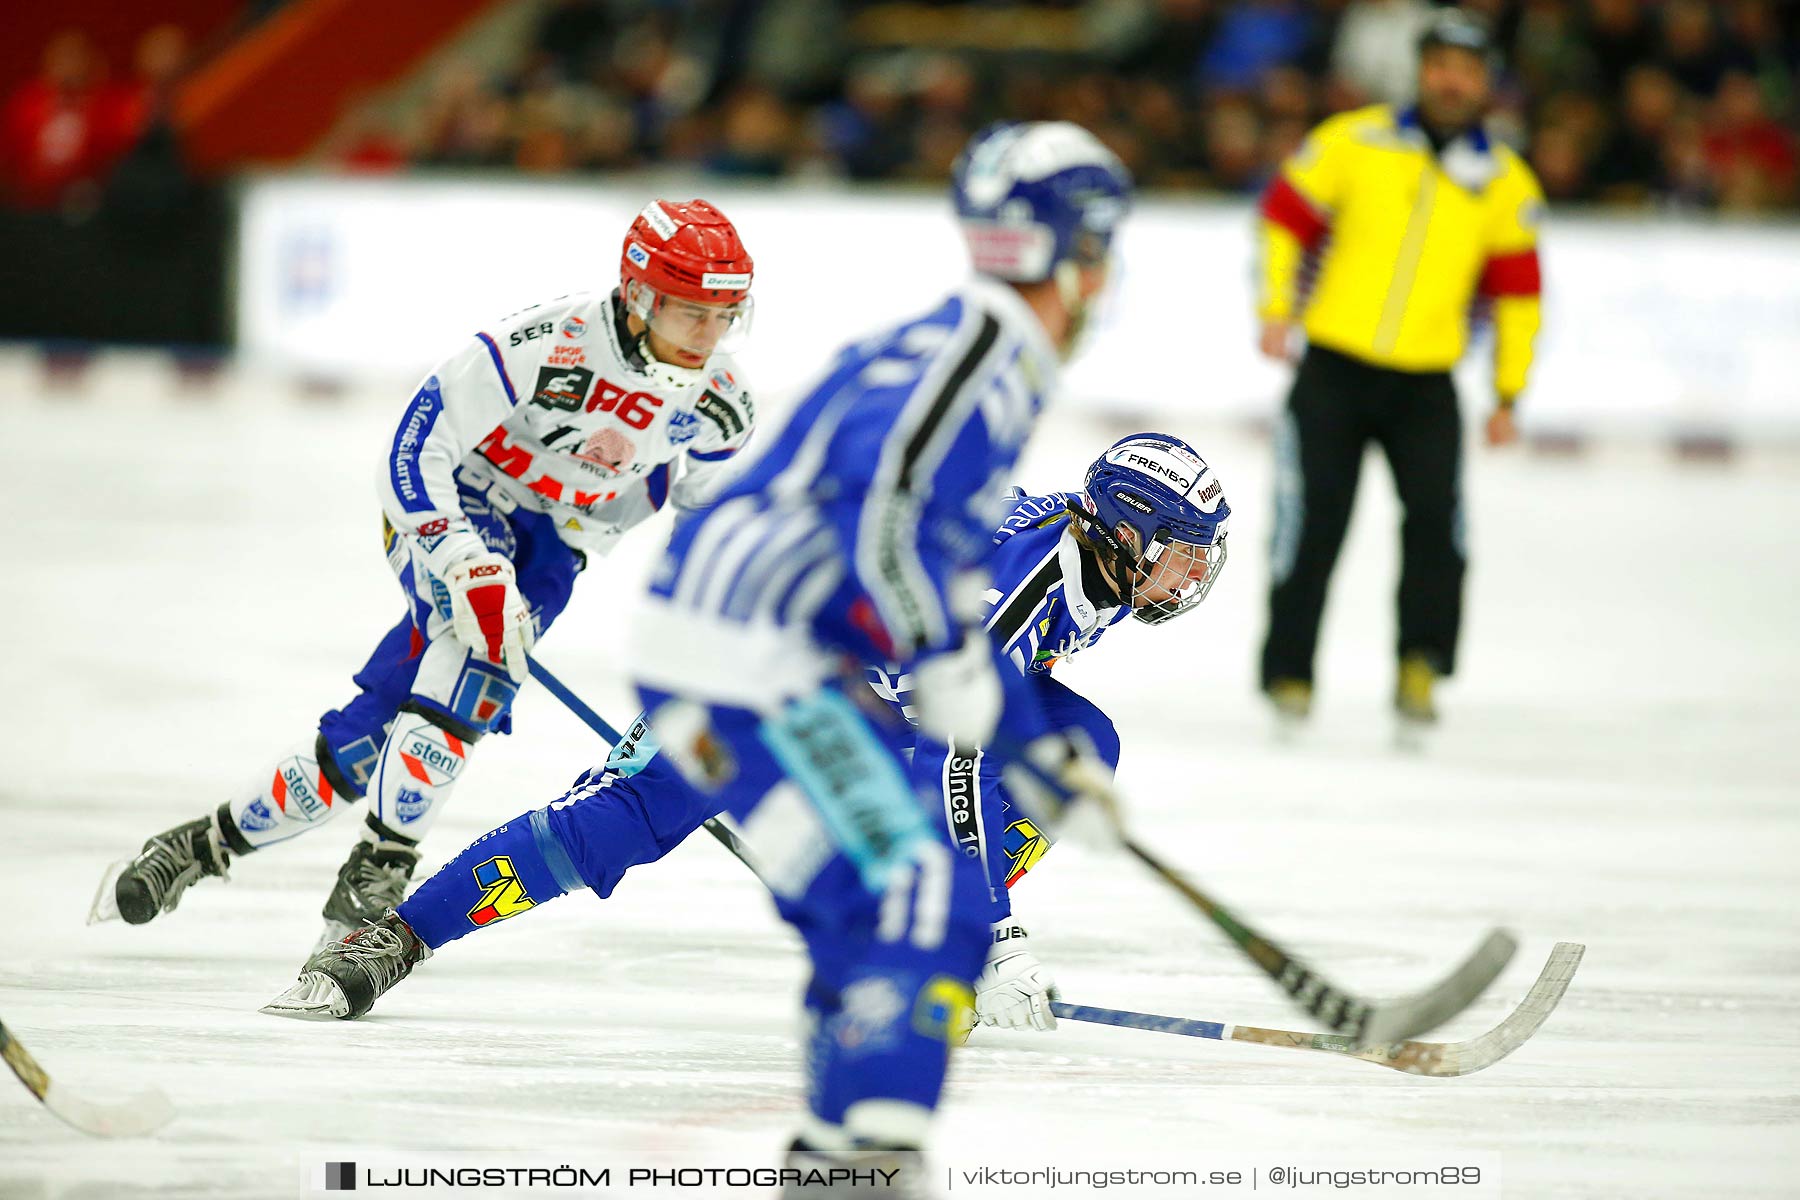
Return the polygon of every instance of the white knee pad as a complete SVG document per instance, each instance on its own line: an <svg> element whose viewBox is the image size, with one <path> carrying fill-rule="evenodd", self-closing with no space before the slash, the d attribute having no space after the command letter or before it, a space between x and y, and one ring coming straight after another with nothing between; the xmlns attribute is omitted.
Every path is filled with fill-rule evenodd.
<svg viewBox="0 0 1800 1200"><path fill-rule="evenodd" d="M227 841L232 830L254 850L290 838L329 821L355 801L355 797L340 795L320 767L316 739L301 744L257 776L255 780L227 803L225 817L231 829L226 830Z"/></svg>
<svg viewBox="0 0 1800 1200"><path fill-rule="evenodd" d="M460 778L467 761L469 741L421 712L403 710L395 717L368 792L372 817L389 830L416 842L425 835Z"/></svg>
<svg viewBox="0 0 1800 1200"><path fill-rule="evenodd" d="M446 633L432 641L425 647L413 685L413 697L448 714L442 723L452 728L464 728L473 738L505 726L504 722L519 686L501 667L490 666Z"/></svg>

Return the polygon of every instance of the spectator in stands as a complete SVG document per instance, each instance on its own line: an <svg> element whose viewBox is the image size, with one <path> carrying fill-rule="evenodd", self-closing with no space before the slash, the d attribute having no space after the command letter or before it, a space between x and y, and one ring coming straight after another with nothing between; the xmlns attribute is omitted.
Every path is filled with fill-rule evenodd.
<svg viewBox="0 0 1800 1200"><path fill-rule="evenodd" d="M1627 76L1635 69L1651 61L1655 55L1657 44L1655 31L1643 0L1587 0L1585 26L1582 35L1592 61L1596 85L1604 95L1618 96L1625 86Z"/></svg>
<svg viewBox="0 0 1800 1200"><path fill-rule="evenodd" d="M463 167L492 167L511 163L511 109L504 97L486 83L479 72L465 64L455 64L438 76L426 101L420 121L419 154L428 165Z"/></svg>
<svg viewBox="0 0 1800 1200"><path fill-rule="evenodd" d="M1796 151L1794 135L1768 116L1758 84L1750 74L1736 70L1725 74L1712 104L1703 139L1703 151L1711 174L1717 181L1720 207L1736 210L1762 210L1793 201L1795 190Z"/></svg>
<svg viewBox="0 0 1800 1200"><path fill-rule="evenodd" d="M700 60L682 47L659 20L645 19L622 32L614 44L607 89L620 97L633 116L635 144L640 154L652 158L659 157L671 125L698 106L708 90L709 76Z"/></svg>
<svg viewBox="0 0 1800 1200"><path fill-rule="evenodd" d="M1206 90L1243 92L1253 90L1266 70L1298 61L1311 41L1313 21L1306 7L1294 0L1237 0L1222 13L1215 34L1207 46L1198 66L1198 81Z"/></svg>
<svg viewBox="0 0 1800 1200"><path fill-rule="evenodd" d="M1594 177L1600 199L1615 203L1641 204L1670 188L1663 152L1682 102L1682 92L1669 73L1654 65L1640 65L1631 69L1625 77L1622 110L1595 162Z"/></svg>
<svg viewBox="0 0 1800 1200"><path fill-rule="evenodd" d="M1768 0L1734 0L1728 8L1728 26L1730 34L1745 51L1745 66L1754 72L1768 103L1780 111L1787 111L1794 102L1794 82L1797 48L1792 36L1792 27L1784 29L1773 4ZM1787 6L1787 21L1800 24L1800 6Z"/></svg>
<svg viewBox="0 0 1800 1200"><path fill-rule="evenodd" d="M726 98L719 140L705 161L706 168L715 174L749 178L774 178L783 174L796 137L796 126L790 111L770 89L746 84Z"/></svg>
<svg viewBox="0 0 1800 1200"><path fill-rule="evenodd" d="M1703 98L1712 98L1728 68L1750 65L1748 55L1738 48L1728 45L1717 26L1711 6L1704 0L1666 0L1662 18L1662 64L1687 91Z"/></svg>
<svg viewBox="0 0 1800 1200"><path fill-rule="evenodd" d="M1540 99L1588 86L1596 71L1593 57L1584 37L1585 30L1577 20L1572 0L1526 0L1513 43L1512 67L1516 76L1529 94Z"/></svg>
<svg viewBox="0 0 1800 1200"><path fill-rule="evenodd" d="M859 181L944 178L956 146L991 119L1071 119L1093 129L1149 187L1255 189L1320 118L1376 100L1402 103L1410 93L1413 32L1444 0L1005 0L1009 22L1024 29L1034 8L1082 8L1087 50L1033 43L1032 50L959 40L991 0L929 0L932 20L869 23L859 19L878 0L549 0L521 67L492 83L463 70L445 76L424 106L412 152L429 164L566 172L682 163L732 176L831 175ZM1547 190L1558 199L1761 208L1796 204L1794 97L1800 5L1753 0L1464 0L1464 7L1487 16L1503 58L1489 129L1535 162ZM394 145L381 142L371 164L391 164ZM801 27L817 34L802 47L793 40Z"/></svg>
<svg viewBox="0 0 1800 1200"><path fill-rule="evenodd" d="M324 157L341 169L357 173L380 174L404 170L411 156L408 146L377 103L351 103L349 113L334 131Z"/></svg>
<svg viewBox="0 0 1800 1200"><path fill-rule="evenodd" d="M842 79L842 64L846 50L844 5L831 0L762 0L758 4L746 5L749 29L743 56L749 78L775 91L784 101L816 103L833 95Z"/></svg>
<svg viewBox="0 0 1800 1200"><path fill-rule="evenodd" d="M1138 146L1120 155L1140 181L1148 186L1193 188L1201 185L1204 162L1188 109L1177 89L1157 79L1142 79L1130 88L1125 112L1127 123L1138 135ZM1108 144L1118 154L1122 148L1109 140Z"/></svg>
<svg viewBox="0 0 1800 1200"><path fill-rule="evenodd" d="M1183 90L1192 82L1197 64L1216 31L1220 5L1213 0L1151 0L1141 19L1130 32L1117 63L1119 71L1132 76L1152 79Z"/></svg>
<svg viewBox="0 0 1800 1200"><path fill-rule="evenodd" d="M966 62L951 55L934 55L921 62L916 77L916 124L913 141L913 159L909 173L920 178L935 180L947 179L954 163L977 128L975 75ZM1100 132L1100 122L1091 127Z"/></svg>
<svg viewBox="0 0 1800 1200"><path fill-rule="evenodd" d="M1718 187L1705 154L1704 131L1700 117L1684 108L1671 123L1662 147L1663 166L1666 183L1665 199L1674 207L1685 208L1709 207L1717 201Z"/></svg>
<svg viewBox="0 0 1800 1200"><path fill-rule="evenodd" d="M130 82L107 90L102 101L103 122L110 128L106 138L118 148L119 160L106 164L105 192L107 206L126 223L152 227L172 219L194 199L199 184L190 167L172 113L174 86L189 64L187 34L178 26L163 23L141 34L134 51L134 77Z"/></svg>
<svg viewBox="0 0 1800 1200"><path fill-rule="evenodd" d="M1263 156L1260 122L1253 104L1245 98L1225 97L1208 106L1203 119L1209 183L1219 190L1242 194L1254 191L1263 183L1268 165Z"/></svg>
<svg viewBox="0 0 1800 1200"><path fill-rule="evenodd" d="M0 109L0 176L9 204L24 209L51 210L82 194L91 201L97 194L98 181L123 149L118 120L111 113L103 86L106 67L88 36L79 30L68 30L54 36L44 50L39 74L19 87Z"/></svg>
<svg viewBox="0 0 1800 1200"><path fill-rule="evenodd" d="M579 90L564 84L535 86L521 93L514 101L512 107L514 141L513 164L522 171L536 173L556 173L571 170L577 165L571 133L579 103Z"/></svg>
<svg viewBox="0 0 1800 1200"><path fill-rule="evenodd" d="M187 34L180 26L164 23L148 29L138 39L133 52L133 77L120 85L103 89L101 107L108 127L106 139L122 151L137 142L155 122L168 119L175 84L188 66L189 51Z"/></svg>
<svg viewBox="0 0 1800 1200"><path fill-rule="evenodd" d="M587 169L623 169L636 165L637 161L633 137L633 124L630 112L612 97L590 91L584 99L582 117L574 134L573 152L579 164ZM684 148L670 141L671 152L685 154Z"/></svg>
<svg viewBox="0 0 1800 1200"><path fill-rule="evenodd" d="M1553 201L1578 200L1588 198L1591 190L1586 157L1580 136L1571 126L1558 124L1546 126L1537 131L1531 146L1530 162L1546 197Z"/></svg>
<svg viewBox="0 0 1800 1200"><path fill-rule="evenodd" d="M604 70L610 65L613 34L618 24L604 0L555 0L541 15L534 38L533 49L539 61L548 63L560 78L570 81L585 79L597 68Z"/></svg>
<svg viewBox="0 0 1800 1200"><path fill-rule="evenodd" d="M903 81L892 63L867 61L851 68L841 101L827 105L821 116L821 140L827 153L835 158L846 175L853 180L872 180L894 176L912 157L910 122Z"/></svg>

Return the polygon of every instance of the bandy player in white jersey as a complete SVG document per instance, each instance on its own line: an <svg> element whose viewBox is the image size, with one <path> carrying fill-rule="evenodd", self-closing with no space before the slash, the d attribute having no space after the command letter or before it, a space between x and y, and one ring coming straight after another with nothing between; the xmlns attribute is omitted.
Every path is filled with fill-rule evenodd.
<svg viewBox="0 0 1800 1200"><path fill-rule="evenodd" d="M647 204L625 236L618 290L573 295L523 311L478 334L424 379L391 434L379 481L388 556L409 608L355 677L359 695L321 718L315 734L262 768L246 788L205 815L152 837L133 861L114 865L96 899L93 916L141 924L174 909L187 887L206 875L224 877L231 860L308 832L368 795L366 825L325 905L323 942L335 940L399 902L419 858L418 846L461 776L472 748L485 733L510 731L509 707L528 670L527 651L567 605L577 574L621 536L665 506L697 507L753 430L754 412L741 372L726 352L748 330L753 263L730 221L711 204L698 200Z"/></svg>

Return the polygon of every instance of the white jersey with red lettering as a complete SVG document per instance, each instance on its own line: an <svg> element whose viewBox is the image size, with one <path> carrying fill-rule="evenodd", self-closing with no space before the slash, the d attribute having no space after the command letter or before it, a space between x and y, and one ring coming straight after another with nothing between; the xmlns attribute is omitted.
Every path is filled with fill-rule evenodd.
<svg viewBox="0 0 1800 1200"><path fill-rule="evenodd" d="M418 389L397 428L382 467L379 491L388 521L399 537L414 539L434 574L484 547L461 505L459 487L485 492L492 501L550 515L563 542L584 554L605 553L622 533L653 515L668 501L685 509L703 505L730 458L750 439L755 412L740 370L727 354L715 353L690 384L652 374L625 320L617 291L570 295L510 316L437 366Z"/></svg>

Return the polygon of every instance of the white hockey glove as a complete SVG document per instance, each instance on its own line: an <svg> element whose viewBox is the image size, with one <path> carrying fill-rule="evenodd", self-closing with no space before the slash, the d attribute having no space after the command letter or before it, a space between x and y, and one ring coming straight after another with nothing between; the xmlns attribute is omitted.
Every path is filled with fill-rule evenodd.
<svg viewBox="0 0 1800 1200"><path fill-rule="evenodd" d="M452 632L459 642L496 665L503 666L516 682L523 682L529 673L527 655L536 638L528 606L517 587L514 567L506 557L488 551L457 561L447 569L446 580L451 599Z"/></svg>
<svg viewBox="0 0 1800 1200"><path fill-rule="evenodd" d="M957 648L919 660L911 669L913 707L920 730L930 737L948 745L977 746L990 741L998 724L1004 702L1001 682L995 669L990 643L984 631L971 628Z"/></svg>
<svg viewBox="0 0 1800 1200"><path fill-rule="evenodd" d="M1067 840L1097 848L1115 848L1123 838L1121 806L1114 788L1111 770L1084 733L1078 730L1045 734L1026 746L1022 762L1012 762L1003 767L1003 781L1010 794L1035 816L1044 821L1057 840Z"/></svg>
<svg viewBox="0 0 1800 1200"><path fill-rule="evenodd" d="M1002 1028L1052 1030L1058 1024L1050 1004L1058 995L1049 971L1027 947L1027 932L1015 921L1009 918L994 925L992 944L987 962L975 982L977 1020L980 1024Z"/></svg>

